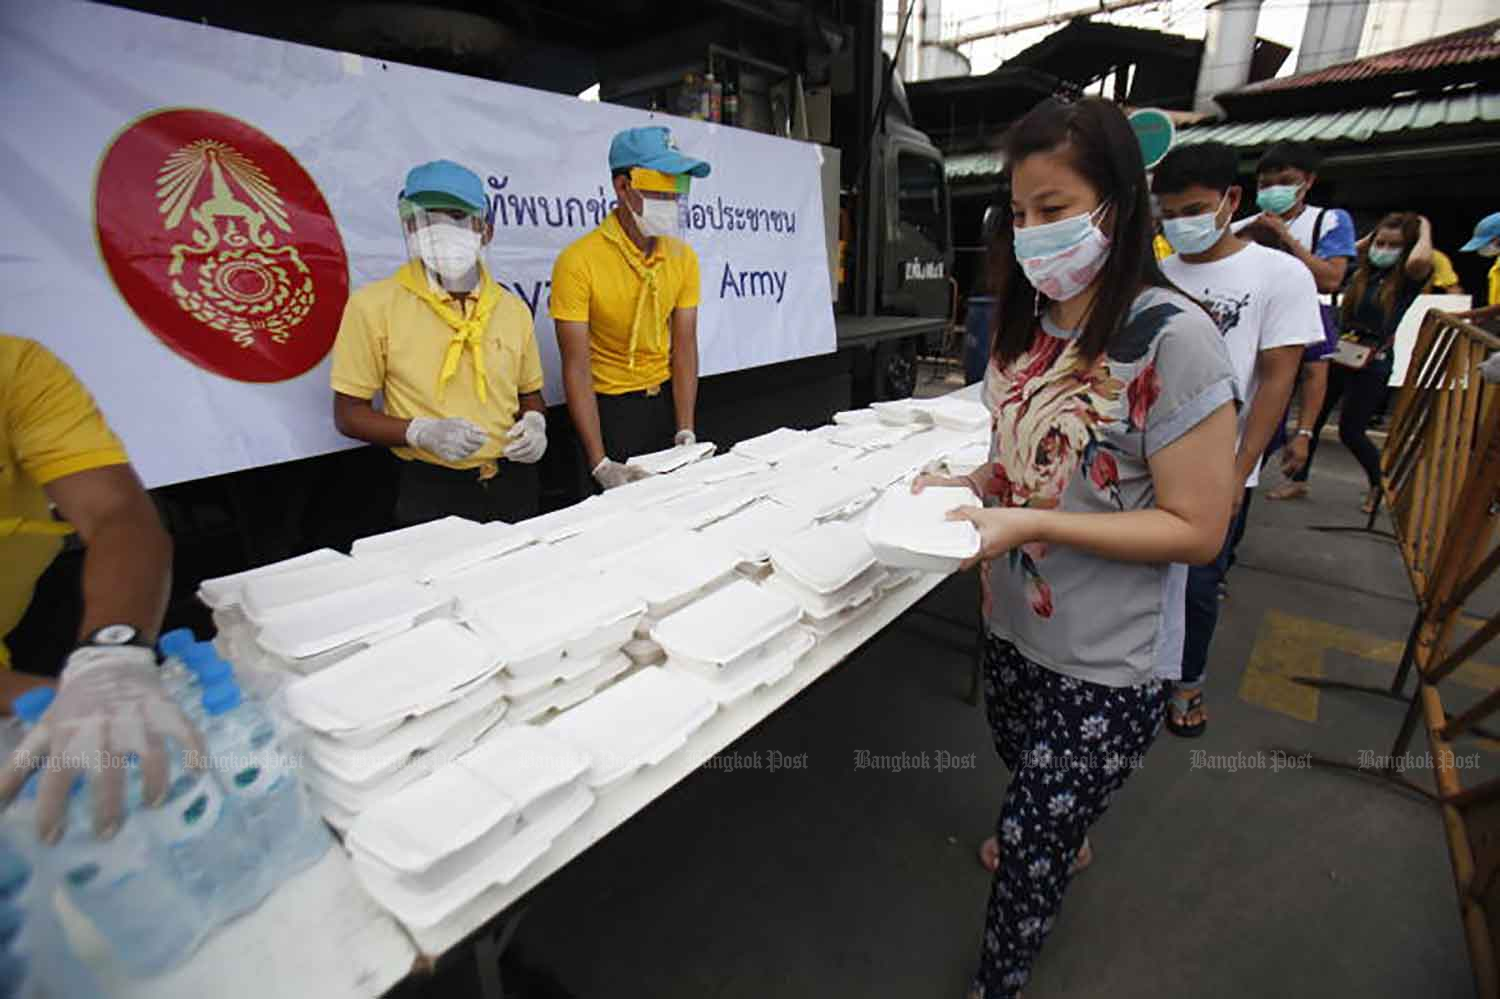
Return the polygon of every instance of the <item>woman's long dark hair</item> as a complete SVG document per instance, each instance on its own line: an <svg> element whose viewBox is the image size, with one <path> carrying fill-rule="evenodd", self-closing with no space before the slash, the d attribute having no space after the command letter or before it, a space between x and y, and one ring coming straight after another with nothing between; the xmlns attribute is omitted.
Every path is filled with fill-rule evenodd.
<svg viewBox="0 0 1500 999"><path fill-rule="evenodd" d="M1015 165L1033 154L1065 149L1074 169L1096 190L1100 201L1113 205L1114 224L1110 252L1098 280L1097 292L1086 314L1077 347L1090 361L1106 351L1138 294L1147 286L1172 287L1161 272L1152 249L1153 223L1143 161L1137 139L1117 105L1100 98L1088 97L1071 104L1049 97L1009 128L1002 146L1005 164L1002 184L1008 189ZM1016 260L1013 244L1014 216L1009 195L1000 199L1001 214L989 252L990 281L996 300L992 354L1003 368L1031 348L1036 324L1036 293Z"/></svg>
<svg viewBox="0 0 1500 999"><path fill-rule="evenodd" d="M1380 220L1366 246L1359 251L1357 266L1341 302L1341 319L1346 324L1351 324L1371 281L1377 279L1378 270L1370 264L1368 253L1374 242L1374 235L1385 229L1394 229L1401 232L1405 247L1398 260L1380 277L1379 300L1385 327L1391 326L1400 295L1407 282L1405 271L1406 262L1420 235L1420 219L1415 213L1389 213Z"/></svg>

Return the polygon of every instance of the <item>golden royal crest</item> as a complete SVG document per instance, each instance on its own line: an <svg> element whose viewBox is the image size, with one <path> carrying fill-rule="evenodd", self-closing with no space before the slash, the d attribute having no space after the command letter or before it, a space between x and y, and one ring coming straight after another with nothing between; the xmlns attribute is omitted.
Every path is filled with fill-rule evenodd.
<svg viewBox="0 0 1500 999"><path fill-rule="evenodd" d="M316 297L312 273L294 245L280 243L293 235L285 205L275 185L252 160L222 140L203 138L180 147L166 158L156 176L157 209L167 232L178 228L185 216L192 220L191 242L172 244L168 271L172 293L182 309L207 326L230 334L235 344L248 349L263 332L275 343L288 344L296 327L312 312ZM208 178L207 196L195 200Z"/></svg>

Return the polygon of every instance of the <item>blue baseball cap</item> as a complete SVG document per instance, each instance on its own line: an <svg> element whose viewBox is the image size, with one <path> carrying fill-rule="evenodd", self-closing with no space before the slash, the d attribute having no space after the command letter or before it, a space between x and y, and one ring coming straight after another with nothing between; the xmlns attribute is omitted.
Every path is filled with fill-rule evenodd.
<svg viewBox="0 0 1500 999"><path fill-rule="evenodd" d="M408 172L400 197L426 209L459 209L475 214L485 213L488 208L488 198L482 181L474 172L450 160L437 160L414 167Z"/></svg>
<svg viewBox="0 0 1500 999"><path fill-rule="evenodd" d="M1476 251L1492 242L1500 239L1500 211L1484 217L1476 226L1472 238L1461 247L1461 251L1466 252Z"/></svg>
<svg viewBox="0 0 1500 999"><path fill-rule="evenodd" d="M675 148L669 128L660 126L629 128L616 134L612 140L609 152L609 165L612 172L633 167L640 167L674 175L686 174L698 178L708 177L711 168L707 162L685 156Z"/></svg>

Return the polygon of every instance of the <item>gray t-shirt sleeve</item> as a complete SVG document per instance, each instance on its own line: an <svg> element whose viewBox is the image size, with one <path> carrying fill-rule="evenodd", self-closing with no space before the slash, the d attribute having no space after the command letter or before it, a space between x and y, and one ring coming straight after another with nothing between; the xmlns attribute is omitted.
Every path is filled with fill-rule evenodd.
<svg viewBox="0 0 1500 999"><path fill-rule="evenodd" d="M1149 457L1174 442L1227 402L1239 403L1227 351L1221 337L1209 316L1196 306L1188 306L1171 316L1157 339L1153 362L1136 376L1147 380L1146 384L1131 390L1149 401L1144 438L1145 455Z"/></svg>

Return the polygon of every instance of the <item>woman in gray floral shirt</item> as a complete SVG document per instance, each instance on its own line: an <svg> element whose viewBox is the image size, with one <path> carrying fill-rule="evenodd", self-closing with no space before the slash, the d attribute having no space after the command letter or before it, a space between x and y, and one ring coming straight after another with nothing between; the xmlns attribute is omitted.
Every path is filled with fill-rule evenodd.
<svg viewBox="0 0 1500 999"><path fill-rule="evenodd" d="M1136 139L1116 105L1090 97L1072 104L1046 100L1011 128L1004 151L1012 198L991 255L998 319L984 391L993 420L992 462L966 479L987 504L951 514L972 520L982 534L990 634L986 657L986 708L997 748L1011 775L994 836L980 850L994 876L980 963L970 996L986 999L1019 995L1072 877L1091 857L1086 834L1156 738L1167 694L1159 678L1181 660L1186 564L1212 561L1227 529L1234 491L1235 399L1229 360L1211 318L1163 278L1151 249L1152 222L1143 165ZM926 476L914 488L952 481Z"/></svg>

